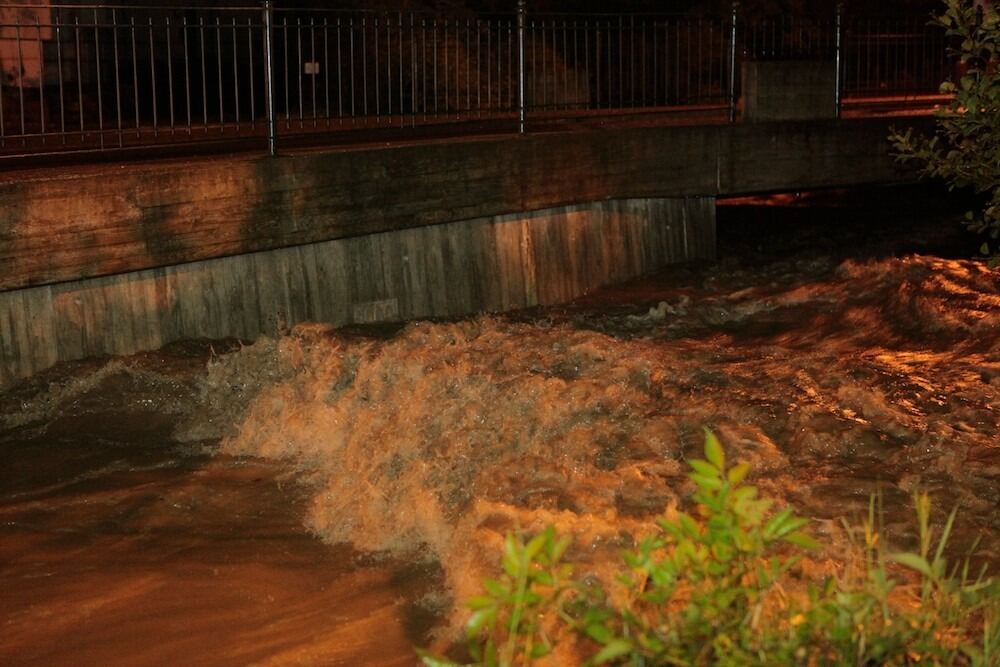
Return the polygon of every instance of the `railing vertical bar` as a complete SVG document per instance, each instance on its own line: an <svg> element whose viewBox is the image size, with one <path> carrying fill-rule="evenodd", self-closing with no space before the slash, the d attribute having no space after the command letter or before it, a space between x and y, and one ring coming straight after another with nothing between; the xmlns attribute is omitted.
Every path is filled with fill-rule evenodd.
<svg viewBox="0 0 1000 667"><path fill-rule="evenodd" d="M415 23L415 17L413 12L409 12L409 31L410 37L409 41L410 47L410 113L411 127L416 125L417 109L417 43Z"/></svg>
<svg viewBox="0 0 1000 667"><path fill-rule="evenodd" d="M324 113L326 121L326 125L329 127L331 118L331 110L329 88L329 72L330 68L329 51L329 30L328 17L323 17L323 60L324 82L324 95L325 109Z"/></svg>
<svg viewBox="0 0 1000 667"><path fill-rule="evenodd" d="M450 78L449 55L448 20L444 18L442 29L443 33L442 37L444 53L443 56L444 59L443 64L444 84L443 113L447 116L450 112L450 90L449 88Z"/></svg>
<svg viewBox="0 0 1000 667"><path fill-rule="evenodd" d="M296 50L297 60L295 65L297 73L298 89L298 108L299 128L304 129L304 63L302 53L302 29L301 18L297 18L295 34L296 38Z"/></svg>
<svg viewBox="0 0 1000 667"><path fill-rule="evenodd" d="M203 124L203 131L207 133L209 124L208 119L207 71L206 54L206 41L205 34L204 17L199 17L198 26L199 43L202 98Z"/></svg>
<svg viewBox="0 0 1000 667"><path fill-rule="evenodd" d="M736 120L737 92L736 85L737 71L736 73L737 59L736 54L737 50L738 18L738 4L734 2L731 8L730 19L729 42L729 61L728 102L729 122L733 124Z"/></svg>
<svg viewBox="0 0 1000 667"><path fill-rule="evenodd" d="M842 25L843 11L843 3L837 3L835 10L834 41L835 57L835 104L836 116L840 119L842 112L842 97L843 81L842 70L843 66L842 49L843 23Z"/></svg>
<svg viewBox="0 0 1000 667"><path fill-rule="evenodd" d="M699 17L697 31L697 86L695 96L695 103L698 104L704 103L705 99L706 78L710 75L710 69L706 69L705 64L709 62L705 44L706 40L706 29L708 39L711 39L711 23L702 17Z"/></svg>
<svg viewBox="0 0 1000 667"><path fill-rule="evenodd" d="M104 148L105 141L103 119L103 103L102 84L100 56L100 44L98 28L99 23L98 10L94 8L94 23L96 74L96 86L98 97L98 124L99 142L100 148Z"/></svg>
<svg viewBox="0 0 1000 667"><path fill-rule="evenodd" d="M601 63L600 38L600 21L595 19L593 28L594 46L593 52L594 56L594 74L593 78L594 96L594 109L601 109ZM585 46L588 53L588 78L590 69L589 56L591 31L589 24L589 19L585 23Z"/></svg>
<svg viewBox="0 0 1000 667"><path fill-rule="evenodd" d="M337 96L338 122L343 116L343 100L342 81L343 77L342 68L342 49L341 20L338 16L335 26L336 30L335 34L336 38L337 84ZM328 117L331 115L328 110Z"/></svg>
<svg viewBox="0 0 1000 667"><path fill-rule="evenodd" d="M551 32L548 52L548 56L550 72L547 78L548 86L551 91L551 98L548 102L548 106L552 109L558 108L558 83L557 60L558 55L557 48L557 23L555 19L551 18L549 24L550 32Z"/></svg>
<svg viewBox="0 0 1000 667"><path fill-rule="evenodd" d="M582 28L583 32L584 58L584 69L587 95L586 106L590 107L590 91L591 87L590 64L589 27L589 19L584 19Z"/></svg>
<svg viewBox="0 0 1000 667"><path fill-rule="evenodd" d="M217 83L217 90L219 117L219 128L221 133L225 132L224 90L223 77L221 30L222 26L220 17L216 17L216 45L217 65L216 69Z"/></svg>
<svg viewBox="0 0 1000 667"><path fill-rule="evenodd" d="M251 128L256 128L256 122L255 75L255 69L253 63L253 25L251 17L247 17L247 28L246 32L247 38L247 77L249 92L249 115Z"/></svg>
<svg viewBox="0 0 1000 667"><path fill-rule="evenodd" d="M652 28L652 73L651 77L652 87L652 106L660 106L659 95L659 38L658 27L655 19L651 20Z"/></svg>
<svg viewBox="0 0 1000 667"><path fill-rule="evenodd" d="M362 114L367 124L368 112L368 94L367 89L368 85L367 66L367 30L366 19L362 15L361 22L361 44L362 82Z"/></svg>
<svg viewBox="0 0 1000 667"><path fill-rule="evenodd" d="M399 44L396 77L396 103L399 107L399 126L403 128L405 111L403 107L403 12L396 11L396 25L399 36ZM390 56L392 53L392 41L389 37L391 28L392 27L387 16L385 27L388 49ZM389 101L389 115L392 116L392 99L390 96ZM391 94L392 88L390 84L389 88Z"/></svg>
<svg viewBox="0 0 1000 667"><path fill-rule="evenodd" d="M309 31L310 37L310 60L313 64L313 71L311 75L311 88L312 110L313 128L317 127L317 116L318 112L317 105L317 81L318 73L316 69L318 62L316 58L315 31L315 21L314 17L310 17ZM324 71L326 66L324 62Z"/></svg>
<svg viewBox="0 0 1000 667"><path fill-rule="evenodd" d="M133 15L130 19L130 32L132 45L133 85L133 91L136 133L137 138L141 137L139 98L138 70L137 41L135 22L135 18Z"/></svg>
<svg viewBox="0 0 1000 667"><path fill-rule="evenodd" d="M537 95L536 86L538 78L536 70L537 57L536 56L536 41L535 20L530 21L530 32L528 33L531 43L531 104L537 108L539 96Z"/></svg>
<svg viewBox="0 0 1000 667"><path fill-rule="evenodd" d="M0 85L0 147L6 147L6 137L5 108L3 100L4 97L2 87ZM82 105L80 114L82 119ZM79 50L77 50L77 55L79 55Z"/></svg>
<svg viewBox="0 0 1000 667"><path fill-rule="evenodd" d="M2 89L0 85L0 147L6 147L6 136L5 109L3 99L4 97ZM80 114L82 119L82 105ZM79 50L77 50L77 55L79 58Z"/></svg>
<svg viewBox="0 0 1000 667"><path fill-rule="evenodd" d="M113 7L111 11L111 24L113 48L114 73L115 87L116 115L116 122L119 148L123 145L123 132L121 102L120 67L120 62L118 36L118 24L116 11Z"/></svg>
<svg viewBox="0 0 1000 667"><path fill-rule="evenodd" d="M350 69L349 67L350 77L350 103L351 115L352 121L355 117L356 111L356 104L355 65L355 60L354 56L355 44L354 20L352 16L349 23L349 45L350 49L349 53Z"/></svg>
<svg viewBox="0 0 1000 667"><path fill-rule="evenodd" d="M541 19L538 23L538 27L537 34L540 34L541 44L540 43L541 73L541 108L546 109L549 103L548 85L550 80L548 73L546 31L545 20ZM533 96L532 103L536 108L539 107L537 99Z"/></svg>
<svg viewBox="0 0 1000 667"><path fill-rule="evenodd" d="M515 20L508 19L507 24L507 84L506 88L507 94L507 98L506 109L513 112L516 108L515 95L516 83L517 79L516 74L514 53L515 27Z"/></svg>
<svg viewBox="0 0 1000 667"><path fill-rule="evenodd" d="M476 109L478 117L482 117L482 60L482 23L478 18L475 23L476 29Z"/></svg>
<svg viewBox="0 0 1000 667"><path fill-rule="evenodd" d="M466 19L465 28L465 76L466 98L465 112L467 117L471 115L471 32L469 19Z"/></svg>
<svg viewBox="0 0 1000 667"><path fill-rule="evenodd" d="M432 49L433 53L432 60L433 64L432 73L433 82L432 80L433 90L434 116L438 115L439 106L438 73L438 48L437 25L437 19L432 19Z"/></svg>
<svg viewBox="0 0 1000 667"><path fill-rule="evenodd" d="M337 91L338 121L342 122L343 116L343 86L342 47L341 18L338 17L336 24L336 38L337 60Z"/></svg>
<svg viewBox="0 0 1000 667"><path fill-rule="evenodd" d="M373 72L373 78L375 101L375 119L377 125L381 122L381 95L379 78L380 66L379 52L380 48L379 23L377 14L373 19L373 23L372 30L374 41L373 49L374 53Z"/></svg>
<svg viewBox="0 0 1000 667"><path fill-rule="evenodd" d="M634 107L636 103L636 35L635 16L630 14L629 21L629 106Z"/></svg>
<svg viewBox="0 0 1000 667"><path fill-rule="evenodd" d="M173 63L172 42L173 42L169 16L165 19L167 54L168 83L169 121L172 136L175 131L175 111L174 88Z"/></svg>
<svg viewBox="0 0 1000 667"><path fill-rule="evenodd" d="M427 65L427 40L426 19L421 17L421 98L422 100L421 105L423 117L426 121L428 108L427 105Z"/></svg>
<svg viewBox="0 0 1000 667"><path fill-rule="evenodd" d="M578 21L574 18L572 24L573 46L573 71L574 75L573 82L574 89L572 99L572 108L580 108L580 100L581 86L580 82L581 70L579 56L579 36Z"/></svg>
<svg viewBox="0 0 1000 667"><path fill-rule="evenodd" d="M39 65L40 69L38 86L39 96L39 114L41 139L44 144L46 140L46 110L44 90L45 78L44 54L41 37L41 26L40 19L37 13L35 15L36 47L39 60Z"/></svg>
<svg viewBox="0 0 1000 667"><path fill-rule="evenodd" d="M269 156L277 156L277 121L275 105L274 74L273 19L273 5L271 0L265 0L263 10L263 17L264 27L263 34L264 42L263 46L264 70L264 87L266 118L266 132Z"/></svg>
<svg viewBox="0 0 1000 667"><path fill-rule="evenodd" d="M157 137L159 133L158 100L157 81L155 51L155 40L153 19L151 15L148 19L148 35L150 66L150 79L152 108L153 136Z"/></svg>
<svg viewBox="0 0 1000 667"><path fill-rule="evenodd" d="M20 32L20 23L15 21L15 37L17 56L18 69L16 82L18 90L20 114L19 113L20 127L20 134L24 143L26 132L25 110L24 89L24 76L25 70L23 62L22 46Z"/></svg>
<svg viewBox="0 0 1000 667"><path fill-rule="evenodd" d="M392 79L393 65L391 31L391 21L388 14L384 14L385 34L385 49L386 71L386 124L392 124L393 102L393 83Z"/></svg>
<svg viewBox="0 0 1000 667"><path fill-rule="evenodd" d="M487 41L486 49L487 53L487 109L492 112L493 110L493 96L492 83L493 75L492 54L492 35L493 31L491 19L487 19L486 37Z"/></svg>
<svg viewBox="0 0 1000 667"><path fill-rule="evenodd" d="M84 138L85 120L85 110L83 96L83 87L82 64L80 33L79 16L74 16L75 45L75 51L77 70L78 110L78 117L80 130L81 142ZM2 107L0 107L0 122L2 122Z"/></svg>
<svg viewBox="0 0 1000 667"><path fill-rule="evenodd" d="M62 48L62 32L59 17L58 9L54 11L54 26L56 46L58 81L59 109L60 109L60 131L62 135L62 144L66 143L65 101L64 92L64 78Z"/></svg>
<svg viewBox="0 0 1000 667"><path fill-rule="evenodd" d="M517 9L518 51L518 125L519 133L524 134L526 131L526 113L525 46L526 10L526 0L518 0Z"/></svg>
<svg viewBox="0 0 1000 667"><path fill-rule="evenodd" d="M288 16L284 15L282 19L283 59L284 99L284 106L283 110L285 119L285 128L290 130L292 119L292 111L290 93L291 70L290 69L292 65L289 51Z"/></svg>
<svg viewBox="0 0 1000 667"><path fill-rule="evenodd" d="M562 70L563 88L563 95L561 109L568 109L569 91L569 66L567 62L568 58L568 31L566 19L563 19L562 28L562 58L563 66Z"/></svg>
<svg viewBox="0 0 1000 667"><path fill-rule="evenodd" d="M674 25L674 50L675 54L674 61L674 104L681 104L681 68L680 64L681 60L681 23L680 19L676 19Z"/></svg>
<svg viewBox="0 0 1000 667"><path fill-rule="evenodd" d="M399 43L398 54L398 74L397 78L398 90L398 102L400 127L405 127L404 79L403 75L404 59L404 35L403 16L401 11L397 11L397 30Z"/></svg>
<svg viewBox="0 0 1000 667"><path fill-rule="evenodd" d="M237 18L233 16L231 21L232 25L232 40L233 68L232 72L233 78L234 106L234 119L235 129L238 135L241 130L241 117L239 83L238 50L238 41Z"/></svg>

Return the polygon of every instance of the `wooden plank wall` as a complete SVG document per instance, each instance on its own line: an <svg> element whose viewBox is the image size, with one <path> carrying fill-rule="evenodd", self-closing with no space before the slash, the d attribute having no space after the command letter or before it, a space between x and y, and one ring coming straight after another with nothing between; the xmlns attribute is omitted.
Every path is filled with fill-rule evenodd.
<svg viewBox="0 0 1000 667"><path fill-rule="evenodd" d="M647 274L670 263L713 257L715 245L715 198L614 200L366 235L63 283L0 292L0 389L60 361L154 349L179 339L237 337L249 340L278 331L279 327L306 321L345 323L462 315L483 311L503 311L567 301L595 288Z"/></svg>

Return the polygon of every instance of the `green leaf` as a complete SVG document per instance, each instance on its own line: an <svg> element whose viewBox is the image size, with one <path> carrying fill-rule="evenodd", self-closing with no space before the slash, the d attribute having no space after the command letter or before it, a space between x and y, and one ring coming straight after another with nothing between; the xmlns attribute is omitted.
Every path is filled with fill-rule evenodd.
<svg viewBox="0 0 1000 667"><path fill-rule="evenodd" d="M447 659L437 657L422 649L416 649L416 652L425 667L460 667L459 663L456 663Z"/></svg>
<svg viewBox="0 0 1000 667"><path fill-rule="evenodd" d="M783 541L794 545L813 550L821 548L822 545L812 537L805 533L801 532L794 532L782 537Z"/></svg>
<svg viewBox="0 0 1000 667"><path fill-rule="evenodd" d="M494 597L485 595L480 595L478 596L474 596L468 599L465 604L469 609L476 610L496 605L496 600Z"/></svg>
<svg viewBox="0 0 1000 667"><path fill-rule="evenodd" d="M709 477L695 473L691 473L687 476L701 488L709 490L718 490L722 488L723 484L721 480L716 477Z"/></svg>
<svg viewBox="0 0 1000 667"><path fill-rule="evenodd" d="M750 465L744 462L741 462L728 471L727 478L730 484L736 486L742 482L750 471Z"/></svg>
<svg viewBox="0 0 1000 667"><path fill-rule="evenodd" d="M723 449L719 441L713 432L706 427L704 430L705 435L704 450L706 459L720 471L725 471L725 457Z"/></svg>
<svg viewBox="0 0 1000 667"><path fill-rule="evenodd" d="M705 476L712 477L718 476L720 471L712 464L705 460L701 459L693 459L688 461L689 466L697 473Z"/></svg>
<svg viewBox="0 0 1000 667"><path fill-rule="evenodd" d="M777 536L779 532L783 527L793 516L793 510L790 508L786 508L770 519L764 529L764 534L768 537Z"/></svg>
<svg viewBox="0 0 1000 667"><path fill-rule="evenodd" d="M517 577L520 567L520 548L513 533L509 532L506 536L504 546L504 550L502 558L502 564L503 568L508 575L512 577Z"/></svg>
<svg viewBox="0 0 1000 667"><path fill-rule="evenodd" d="M530 540L525 549L525 560L529 562L533 561L537 555L545 545L547 541L551 540L553 533L553 529L550 527L544 531L536 535Z"/></svg>
<svg viewBox="0 0 1000 667"><path fill-rule="evenodd" d="M890 559L920 573L929 578L933 578L933 573L931 568L926 559L915 553L896 553L889 556Z"/></svg>
<svg viewBox="0 0 1000 667"><path fill-rule="evenodd" d="M541 571L534 574L533 578L536 582L545 586L553 586L555 582L552 574L546 571Z"/></svg>
<svg viewBox="0 0 1000 667"><path fill-rule="evenodd" d="M602 664L614 659L631 653L633 649L633 645L625 639L614 639L608 643L593 657L592 662L595 664Z"/></svg>
<svg viewBox="0 0 1000 667"><path fill-rule="evenodd" d="M501 599L506 597L511 593L509 584L504 583L491 579L486 579L484 582L484 587L489 594L495 598Z"/></svg>
<svg viewBox="0 0 1000 667"><path fill-rule="evenodd" d="M781 526L773 533L773 537L782 537L797 530L809 524L809 519L791 516L787 520L783 522Z"/></svg>
<svg viewBox="0 0 1000 667"><path fill-rule="evenodd" d="M530 658L537 659L545 656L549 654L552 648L542 643L537 643L532 646L530 654Z"/></svg>
<svg viewBox="0 0 1000 667"><path fill-rule="evenodd" d="M550 553L553 564L554 563L561 559L566 550L571 545L572 538L568 536L564 536L555 541Z"/></svg>
<svg viewBox="0 0 1000 667"><path fill-rule="evenodd" d="M614 633L606 626L600 623L591 623L585 627L585 633L592 639L601 644L606 645L614 639Z"/></svg>
<svg viewBox="0 0 1000 667"><path fill-rule="evenodd" d="M496 607L490 607L475 611L470 617L465 626L466 635L471 638L476 636L487 626L492 624L496 617Z"/></svg>

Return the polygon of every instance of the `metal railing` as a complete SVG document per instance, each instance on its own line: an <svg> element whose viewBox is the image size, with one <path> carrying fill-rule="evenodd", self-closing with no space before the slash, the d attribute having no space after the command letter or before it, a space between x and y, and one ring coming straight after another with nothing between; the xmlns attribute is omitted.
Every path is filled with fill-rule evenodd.
<svg viewBox="0 0 1000 667"><path fill-rule="evenodd" d="M524 130L528 121L629 113L700 112L723 121L737 118L741 62L752 59L819 58L838 60L838 99L933 92L950 71L943 37L919 18L871 19L834 16L823 19L750 19L738 15L710 16L635 14L538 15L529 13L521 0L516 11L500 16L445 15L408 11L394 12L277 8L272 5L192 8L94 5L0 6L0 155L166 146L189 142L266 142L274 153L280 137L293 138L352 130L429 127L463 123Z"/></svg>

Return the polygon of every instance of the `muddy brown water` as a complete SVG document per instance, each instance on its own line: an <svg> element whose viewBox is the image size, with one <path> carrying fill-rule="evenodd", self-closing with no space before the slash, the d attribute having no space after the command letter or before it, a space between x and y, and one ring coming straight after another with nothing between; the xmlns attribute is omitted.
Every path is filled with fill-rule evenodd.
<svg viewBox="0 0 1000 667"><path fill-rule="evenodd" d="M912 189L731 202L720 211L720 261L714 265L678 267L654 277L596 293L567 306L501 316L340 331L313 325L255 343L187 341L154 353L59 366L1 396L0 553L0 663L22 665L274 664L414 665L413 645L432 642L431 631L453 623L452 601L471 592L496 563L496 546L505 530L553 524L574 537L573 557L597 573L612 571L619 554L670 502L683 505L690 490L682 461L698 452L704 424L719 432L733 457L749 460L761 489L814 518L816 533L834 535L835 520L863 513L873 492L882 495L885 529L903 547L913 541L910 493L931 491L941 514L957 503L962 509L953 546L958 553L982 536L974 558L994 565L1000 545L1000 274L965 258L977 245L947 221L954 204Z"/></svg>

